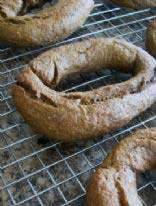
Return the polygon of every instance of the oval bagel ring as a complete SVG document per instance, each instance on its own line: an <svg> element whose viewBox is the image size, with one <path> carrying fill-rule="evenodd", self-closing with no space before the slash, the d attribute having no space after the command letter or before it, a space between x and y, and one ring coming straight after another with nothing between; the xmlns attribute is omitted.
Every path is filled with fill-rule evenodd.
<svg viewBox="0 0 156 206"><path fill-rule="evenodd" d="M155 8L156 6L156 0L111 0L112 2L120 6L124 7L128 7L136 9L143 8Z"/></svg>
<svg viewBox="0 0 156 206"><path fill-rule="evenodd" d="M42 54L31 62L18 76L18 82L13 88L13 99L16 106L23 116L26 121L40 132L46 135L50 138L53 138L64 141L74 141L78 139L86 139L100 136L117 129L121 127L152 105L156 100L156 83L154 78L156 62L154 58L140 48L133 45L123 40L99 38L100 39L92 39L63 46L53 49ZM55 91L51 89L58 85L58 83L69 75L74 75L77 73L98 71L103 68L112 69L118 69L123 72L133 73L134 77L125 82L101 87L92 91L67 93Z"/></svg>
<svg viewBox="0 0 156 206"><path fill-rule="evenodd" d="M127 138L123 140L116 146L103 163L97 170L93 176L92 176L88 186L87 193L87 206L94 206L96 205L101 206L143 206L140 198L137 192L136 173L143 173L149 170L156 169L156 128L149 129L145 129L139 130Z"/></svg>
<svg viewBox="0 0 156 206"><path fill-rule="evenodd" d="M21 7L20 3L18 8L16 4L15 12L11 12L9 17L9 13L7 8L7 17L1 15L0 20L0 42L13 46L20 47L31 47L45 45L67 38L69 36L79 28L85 21L89 14L93 8L94 4L94 0L58 0L58 2L53 6L46 8L39 12L34 14L21 16L15 16L19 11ZM0 7L4 6L5 2L9 0L3 0L4 4L0 3ZM21 1L19 0L10 0L13 1ZM3 11L4 13L4 8Z"/></svg>

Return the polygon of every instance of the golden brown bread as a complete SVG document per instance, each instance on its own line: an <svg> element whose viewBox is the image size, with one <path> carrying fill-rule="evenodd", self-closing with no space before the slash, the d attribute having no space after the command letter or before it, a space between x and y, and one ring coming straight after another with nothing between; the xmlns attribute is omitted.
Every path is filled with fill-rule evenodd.
<svg viewBox="0 0 156 206"><path fill-rule="evenodd" d="M97 205L100 206L141 206L143 205L137 193L136 180L136 172L144 172L148 170L155 169L156 167L156 128L151 129L143 129L138 131L132 135L125 139L120 142L113 150L91 178L87 191L87 206L93 206Z"/></svg>
<svg viewBox="0 0 156 206"><path fill-rule="evenodd" d="M102 39L92 39L63 46L51 50L44 53L32 61L27 68L22 71L18 77L18 84L13 87L13 99L16 106L23 116L25 120L33 126L39 132L43 133L49 137L64 141L74 141L78 139L84 139L96 137L117 129L121 127L152 105L156 100L156 83L154 79L154 73L156 62L154 58L140 48L121 40L109 39L100 38ZM101 87L92 91L85 92L65 93L59 93L49 88L57 86L60 81L69 75L84 72L97 71L103 68L112 69L118 69L123 72L133 73L134 77L127 81L122 83Z"/></svg>
<svg viewBox="0 0 156 206"><path fill-rule="evenodd" d="M1 15L0 20L0 32L1 30L0 38L0 42L11 45L19 47L37 46L44 45L56 42L56 41L61 40L67 37L77 30L84 22L88 16L92 9L94 4L93 0L59 0L55 5L44 10L36 14L20 16L16 16L20 11L21 7L23 9L22 5L23 0L11 0L12 4L7 0L3 0L0 6L1 13L5 13L7 17L5 15ZM31 0L29 4L25 7L33 6L32 1L34 0ZM6 7L8 1L9 6ZM44 1L39 0L39 3Z"/></svg>
<svg viewBox="0 0 156 206"><path fill-rule="evenodd" d="M41 6L43 4L49 0L25 0L27 1L23 0L1 0L0 3L0 15L4 17L14 17L18 15L19 14L25 14L28 10L29 12L29 9Z"/></svg>
<svg viewBox="0 0 156 206"><path fill-rule="evenodd" d="M156 19L154 19L149 23L146 36L146 47L149 52L152 56L156 57Z"/></svg>
<svg viewBox="0 0 156 206"><path fill-rule="evenodd" d="M120 6L126 7L137 8L149 8L156 7L156 0L111 0L112 2Z"/></svg>
<svg viewBox="0 0 156 206"><path fill-rule="evenodd" d="M21 10L23 6L23 1L21 0L11 0L13 1L7 0L4 0L0 1L0 15L3 16L16 16Z"/></svg>

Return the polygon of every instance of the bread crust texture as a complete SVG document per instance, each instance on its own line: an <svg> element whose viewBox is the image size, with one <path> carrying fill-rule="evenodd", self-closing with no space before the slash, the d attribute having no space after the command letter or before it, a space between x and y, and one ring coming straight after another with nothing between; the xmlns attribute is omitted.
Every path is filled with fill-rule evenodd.
<svg viewBox="0 0 156 206"><path fill-rule="evenodd" d="M125 125L135 117L148 108L156 101L156 83L154 77L156 60L143 50L123 40L100 38L87 40L66 45L47 51L36 58L20 73L17 79L18 83L13 88L13 99L16 106L27 122L34 127L37 131L46 135L50 138L53 138L64 141L74 141L80 139L87 139L97 137L119 128ZM132 73L133 77L125 82L112 85L103 86L97 89L85 92L75 92L67 93L54 91L59 82L70 75L81 73L98 71L103 68L112 69L117 69L123 72Z"/></svg>
<svg viewBox="0 0 156 206"><path fill-rule="evenodd" d="M48 8L46 8L37 13L29 15L28 14L21 16L17 16L23 11L24 13L26 9L30 7L36 7L48 0L43 1L39 0L39 3L33 4L33 0L28 1L31 3L24 5L22 0L13 0L9 1L7 0L3 0L0 4L0 32L1 30L0 38L0 42L13 46L18 47L32 47L44 45L48 45L64 39L68 37L78 29L85 21L93 8L94 4L94 0L60 0L54 5Z"/></svg>
<svg viewBox="0 0 156 206"><path fill-rule="evenodd" d="M123 205L123 206L127 205L132 206L143 206L140 198L137 193L136 174L145 172L156 168L156 128L152 128L146 129L139 130L125 139L120 142L112 151L106 158L102 164L96 171L91 178L88 185L87 192L87 206L96 206L94 205L103 206L119 206Z"/></svg>

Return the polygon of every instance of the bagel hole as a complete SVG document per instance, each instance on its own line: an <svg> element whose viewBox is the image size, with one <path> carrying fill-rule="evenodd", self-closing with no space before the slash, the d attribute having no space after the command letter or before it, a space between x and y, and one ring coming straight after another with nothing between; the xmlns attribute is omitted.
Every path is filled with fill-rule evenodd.
<svg viewBox="0 0 156 206"><path fill-rule="evenodd" d="M156 180L156 170L151 170L141 174L137 174L137 185L138 193L141 198L147 205L151 205L151 206L155 205L156 198L155 194Z"/></svg>
<svg viewBox="0 0 156 206"><path fill-rule="evenodd" d="M68 99L79 99L76 94L76 97L73 92L85 92L89 91L94 90L92 93L96 94L95 90L99 88L99 89L103 87L105 89L102 89L103 93L102 95L99 95L99 91L98 94L92 98L91 97L90 99L91 95L87 98L81 93L80 97L82 105L83 104L91 104L96 103L101 101L105 101L109 99L116 98L124 98L122 97L128 94L135 94L140 92L144 90L146 86L156 82L156 80L155 76L149 77L151 78L146 80L142 78L135 87L131 86L126 86L122 84L122 88L121 90L121 86L114 86L113 88L113 84L119 84L123 83L129 80L135 76L136 76L136 73L128 73L122 72L118 69L113 69L109 70L102 70L97 72L91 73L84 73L78 76L82 77L82 83L75 86L75 85L64 90L68 94L64 96L64 97ZM89 76L93 74L97 76L92 79L88 79L88 75ZM66 80L70 81L70 78L66 79ZM72 79L71 77L72 81L75 81ZM72 92L71 96L70 92ZM128 85L130 85L129 82ZM83 96L84 98L81 97Z"/></svg>
<svg viewBox="0 0 156 206"><path fill-rule="evenodd" d="M27 1L24 1L24 5L21 11L22 12L18 14L21 15L25 15L25 14L29 15L33 14L37 13L36 14L42 10L43 10L50 7L51 6L53 6L58 3L58 0L31 0ZM34 19L38 18L38 16L33 16Z"/></svg>
<svg viewBox="0 0 156 206"><path fill-rule="evenodd" d="M131 78L133 76L130 74L117 72L114 70L100 70L102 71L91 73L85 73L78 75L73 75L64 80L57 86L56 91L60 92L65 91L65 94L63 94L63 97L71 100L79 100L78 102L82 104L91 104L98 103L102 101L105 101L111 98L119 97L119 95L117 92L111 96L109 90L105 96L95 95L90 95L87 99L84 93L79 94L73 92L85 92L94 90L105 86L112 85L118 83L124 82ZM124 96L124 91L120 92L120 96ZM110 88L109 86L108 91Z"/></svg>
<svg viewBox="0 0 156 206"><path fill-rule="evenodd" d="M104 69L102 70L97 72L78 74L69 76L65 79L61 81L55 89L57 91L61 92L65 91L67 94L73 92L83 92L90 91L94 89L97 89L103 86L112 85L118 83L124 82L132 78L132 75L130 74L118 72L114 70L110 70ZM96 100L99 101L99 99Z"/></svg>
<svg viewBox="0 0 156 206"><path fill-rule="evenodd" d="M64 91L63 97L67 99L80 100L78 101L82 104L88 105L86 104L92 104L108 100L114 98L124 98L122 97L128 94L133 94L137 93L141 91L145 88L145 86L153 82L153 78L150 80L145 82L145 80L140 81L136 87L130 86L126 86L122 84L122 88L121 86L114 86L113 88L113 84L120 84L127 81L132 78L135 74L124 73L119 71L119 69L114 70L114 69L110 70L102 70L97 72L89 73L84 73L77 75L72 75L67 78L61 82L59 84L56 89L56 91L60 91L58 92ZM84 95L86 94L82 92L87 92L90 91L94 91L90 93L89 92L86 96ZM96 89L101 89L99 88L103 88L101 93ZM74 92L81 92L80 94L76 93Z"/></svg>
<svg viewBox="0 0 156 206"><path fill-rule="evenodd" d="M137 187L139 190L142 186L146 185L150 182L155 182L156 184L156 170L150 170L148 171L144 172L146 173L137 173Z"/></svg>

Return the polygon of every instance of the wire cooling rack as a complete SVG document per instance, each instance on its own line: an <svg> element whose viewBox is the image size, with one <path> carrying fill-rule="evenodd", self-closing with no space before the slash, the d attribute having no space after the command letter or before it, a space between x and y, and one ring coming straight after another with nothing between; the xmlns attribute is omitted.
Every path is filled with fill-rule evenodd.
<svg viewBox="0 0 156 206"><path fill-rule="evenodd" d="M102 137L85 142L81 141L69 144L64 144L60 142L49 140L41 135L35 133L24 121L13 105L11 94L11 89L16 80L15 78L21 69L26 66L29 61L42 52L50 48L67 43L91 37L112 37L123 38L139 46L144 47L146 28L149 22L156 14L154 10L145 9L136 11L117 7L109 2L103 3L97 2L93 11L85 24L81 29L69 38L57 44L39 48L19 50L2 46L0 48L0 142L0 185L2 189L1 196L0 205L10 206L14 205L37 206L47 206L78 205L85 206L86 185L91 174L116 144L122 139L139 128L144 128L156 126L156 105L153 105L150 109L127 125L114 133L110 133ZM102 85L118 82L125 80L124 74L117 74L107 70L87 75L80 75L65 81L58 87L58 90L75 91L84 91L96 88ZM138 191L144 205L152 206L156 205L156 173L152 172L138 176Z"/></svg>

